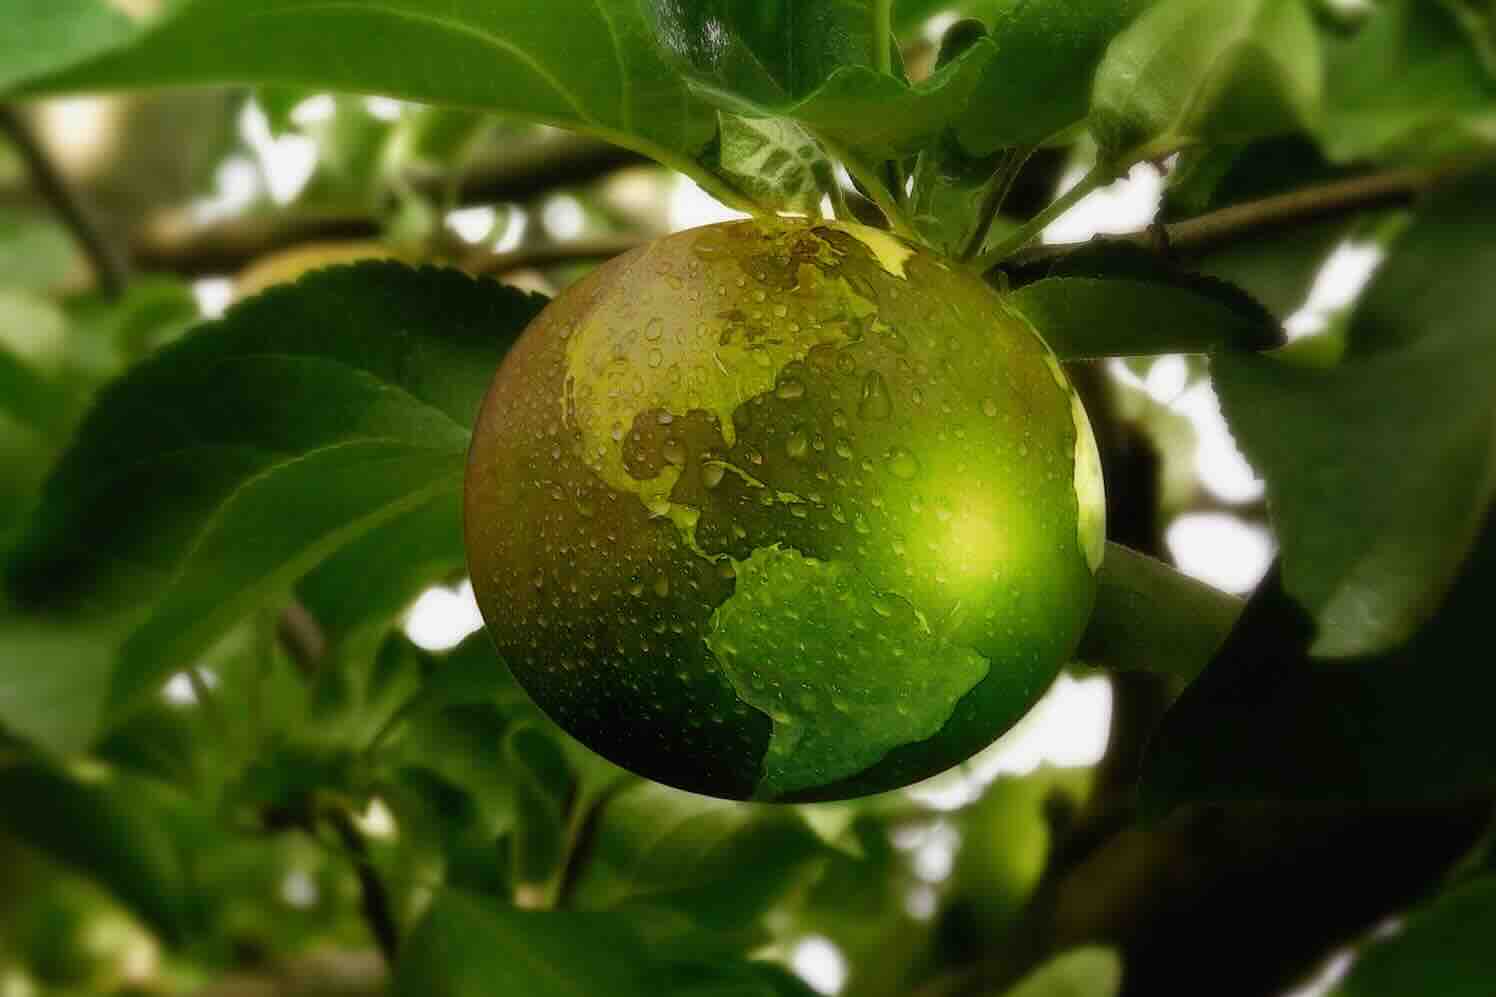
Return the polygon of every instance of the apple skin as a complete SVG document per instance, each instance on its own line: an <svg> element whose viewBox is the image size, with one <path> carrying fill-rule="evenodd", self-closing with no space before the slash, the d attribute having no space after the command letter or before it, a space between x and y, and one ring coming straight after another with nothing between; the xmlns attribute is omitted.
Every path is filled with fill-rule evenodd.
<svg viewBox="0 0 1496 997"><path fill-rule="evenodd" d="M974 273L878 231L848 224L763 219L708 226L666 237L610 261L558 297L537 317L502 363L479 416L468 463L465 518L470 574L490 635L521 685L568 733L617 764L677 788L725 798L794 801L840 799L903 787L964 761L1011 727L1044 692L1072 653L1091 612L1105 526L1102 481L1088 420L1060 366L1035 329Z"/></svg>

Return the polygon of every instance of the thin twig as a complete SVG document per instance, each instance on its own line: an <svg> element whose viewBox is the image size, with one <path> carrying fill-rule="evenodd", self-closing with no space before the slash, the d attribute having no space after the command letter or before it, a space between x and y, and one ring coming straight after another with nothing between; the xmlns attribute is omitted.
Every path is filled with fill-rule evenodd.
<svg viewBox="0 0 1496 997"><path fill-rule="evenodd" d="M1403 169L1360 176L1309 187L1217 210L1188 220L1164 226L1153 226L1126 234L1098 238L1090 242L1057 244L1035 247L1012 255L1009 262L1020 264L1040 263L1067 255L1097 242L1153 248L1159 244L1161 228L1164 243L1173 251L1198 254L1277 229L1372 208L1404 204L1464 171L1466 164L1436 168Z"/></svg>
<svg viewBox="0 0 1496 997"><path fill-rule="evenodd" d="M1039 236L1048 225L1065 214L1089 194L1111 182L1116 176L1116 170L1099 164L1094 167L1075 185L992 249L976 258L973 266L982 271L987 270L1011 256Z"/></svg>
<svg viewBox="0 0 1496 997"><path fill-rule="evenodd" d="M277 622L277 634L282 645L293 662L302 673L309 675L315 673L327 648L327 639L320 625L313 615L298 601L293 600L283 610Z"/></svg>
<svg viewBox="0 0 1496 997"><path fill-rule="evenodd" d="M387 893L372 864L367 844L347 813L337 809L325 815L346 849L353 856L355 871L361 887L361 909L377 944L388 965L395 966L399 945L399 932Z"/></svg>
<svg viewBox="0 0 1496 997"><path fill-rule="evenodd" d="M646 241L640 236L619 234L565 242L549 243L526 247L503 253L483 251L472 254L463 261L463 268L471 273L497 275L523 269L578 261L605 260L638 247Z"/></svg>
<svg viewBox="0 0 1496 997"><path fill-rule="evenodd" d="M50 204L88 258L95 272L101 289L111 298L120 297L129 281L130 267L126 256L105 234L92 211L56 166L17 109L12 105L0 104L0 132L8 135L25 164L39 193Z"/></svg>

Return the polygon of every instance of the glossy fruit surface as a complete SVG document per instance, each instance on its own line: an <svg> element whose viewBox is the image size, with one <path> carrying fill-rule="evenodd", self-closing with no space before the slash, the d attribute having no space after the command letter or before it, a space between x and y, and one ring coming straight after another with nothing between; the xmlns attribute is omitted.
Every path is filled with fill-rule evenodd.
<svg viewBox="0 0 1496 997"><path fill-rule="evenodd" d="M712 226L669 236L609 262L555 300L532 324L499 369L476 429L466 484L466 530L471 577L491 635L521 684L560 725L610 760L661 782L715 796L780 800L836 799L904 786L961 762L1009 728L1045 690L1074 648L1091 610L1104 530L1101 474L1088 420L1059 364L1032 327L976 276L875 230L850 225L756 220Z"/></svg>

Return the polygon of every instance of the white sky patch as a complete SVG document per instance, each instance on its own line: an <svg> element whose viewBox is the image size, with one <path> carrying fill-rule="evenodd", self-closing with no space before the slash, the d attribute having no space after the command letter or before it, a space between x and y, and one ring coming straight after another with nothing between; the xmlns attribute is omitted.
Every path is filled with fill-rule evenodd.
<svg viewBox="0 0 1496 997"><path fill-rule="evenodd" d="M364 99L364 107L371 116L381 121L392 122L399 119L408 105L399 100L391 98L378 96L371 96Z"/></svg>
<svg viewBox="0 0 1496 997"><path fill-rule="evenodd" d="M1094 765L1103 757L1110 731L1112 696L1110 681L1101 676L1078 679L1063 675L1023 720L991 746L957 768L911 788L908 793L914 799L938 810L954 810L978 798L986 786L1001 774L1024 775L1043 765L1078 767Z"/></svg>
<svg viewBox="0 0 1496 997"><path fill-rule="evenodd" d="M318 154L316 143L307 136L295 134L272 136L268 118L258 102L253 99L246 103L239 120L240 135L253 151L259 163L269 195L276 204L284 205L295 199L305 187L316 170Z"/></svg>
<svg viewBox="0 0 1496 997"><path fill-rule="evenodd" d="M287 905L301 910L316 906L320 900L320 890L315 880L304 870L293 870L283 878L280 888L280 898Z"/></svg>
<svg viewBox="0 0 1496 997"><path fill-rule="evenodd" d="M1369 243L1344 242L1336 248L1318 271L1305 304L1284 322L1284 326L1290 340L1298 340L1323 331L1331 318L1358 298L1386 256L1382 247Z"/></svg>
<svg viewBox="0 0 1496 997"><path fill-rule="evenodd" d="M1163 178L1151 164L1143 163L1134 166L1127 175L1111 185L1089 194L1044 230L1043 241L1047 243L1060 243L1085 241L1099 234L1121 234L1145 227L1152 222L1158 210L1163 190ZM1061 181L1059 193L1063 194L1080 182L1087 172L1085 167L1070 170Z"/></svg>
<svg viewBox="0 0 1496 997"><path fill-rule="evenodd" d="M1262 579L1276 551L1276 545L1269 531L1260 526L1248 523L1235 516L1221 513L1194 513L1177 517L1167 530L1166 542L1173 560L1182 572L1225 591L1239 594L1249 592Z"/></svg>
<svg viewBox="0 0 1496 997"><path fill-rule="evenodd" d="M1257 501L1265 492L1264 482L1237 446L1222 411L1211 381L1203 378L1188 384L1188 366L1182 357L1167 356L1155 361L1143 378L1119 358L1108 362L1108 372L1119 382L1148 394L1152 400L1189 419L1196 437L1195 472L1205 490L1223 502L1241 504Z"/></svg>
<svg viewBox="0 0 1496 997"><path fill-rule="evenodd" d="M493 246L494 251L500 253L511 252L519 248L525 237L529 227L530 220L528 212L516 205L505 210L504 225Z"/></svg>
<svg viewBox="0 0 1496 997"><path fill-rule="evenodd" d="M381 798L373 797L364 812L355 816L354 821L359 831L369 837L380 839L391 839L397 835L398 828L393 814Z"/></svg>
<svg viewBox="0 0 1496 997"><path fill-rule="evenodd" d="M668 192L668 223L671 231L675 232L726 221L748 218L747 214L732 209L720 203L688 177L679 174Z"/></svg>
<svg viewBox="0 0 1496 997"><path fill-rule="evenodd" d="M541 215L542 224L549 236L556 241L570 241L580 236L585 227L586 219L582 205L573 195L561 194L549 198L544 205Z"/></svg>
<svg viewBox="0 0 1496 997"><path fill-rule="evenodd" d="M206 319L217 319L223 315L232 301L234 294L234 284L232 279L227 277L207 277L193 282L192 291L200 313Z"/></svg>
<svg viewBox="0 0 1496 997"><path fill-rule="evenodd" d="M303 128L330 120L336 112L336 101L331 94L321 93L304 99L295 105L290 112L290 118L293 124Z"/></svg>
<svg viewBox="0 0 1496 997"><path fill-rule="evenodd" d="M419 647L428 651L438 652L453 648L468 636L482 627L483 623L470 581L464 581L455 589L442 586L435 586L425 591L407 613L404 628L407 637Z"/></svg>
<svg viewBox="0 0 1496 997"><path fill-rule="evenodd" d="M470 244L477 244L492 234L498 215L497 209L489 206L478 206L451 211L445 218L445 225L462 240Z"/></svg>
<svg viewBox="0 0 1496 997"><path fill-rule="evenodd" d="M905 898L905 911L911 918L921 921L927 921L933 918L938 908L938 893L935 888L927 884L921 884L908 889Z"/></svg>
<svg viewBox="0 0 1496 997"><path fill-rule="evenodd" d="M189 210L192 221L199 225L207 225L240 215L252 205L262 191L262 174L254 161L244 156L230 156L215 168L213 193L192 201Z"/></svg>
<svg viewBox="0 0 1496 997"><path fill-rule="evenodd" d="M846 982L848 974L848 966L845 956L833 942L822 936L809 936L797 942L790 955L790 965L793 971L813 989L822 994L833 995L839 993Z"/></svg>
<svg viewBox="0 0 1496 997"><path fill-rule="evenodd" d="M954 827L942 821L929 829L915 849L912 858L912 865L915 877L928 884L938 884L948 879L953 869L960 842L960 832Z"/></svg>

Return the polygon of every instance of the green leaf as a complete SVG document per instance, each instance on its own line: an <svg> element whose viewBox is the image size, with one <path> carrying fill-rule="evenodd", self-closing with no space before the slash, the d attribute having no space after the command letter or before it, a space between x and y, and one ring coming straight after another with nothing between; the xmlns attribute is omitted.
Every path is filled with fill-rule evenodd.
<svg viewBox="0 0 1496 997"><path fill-rule="evenodd" d="M249 610L281 593L320 561L392 519L460 489L467 441L479 400L506 346L542 305L542 299L450 272L366 264L324 271L253 300L152 357L103 392L53 476L10 578L13 591L29 608L86 608L90 614L138 624L124 645L111 688L110 705L127 706L192 659Z"/></svg>
<svg viewBox="0 0 1496 997"><path fill-rule="evenodd" d="M742 804L684 793L655 783L641 782L610 798L598 816L590 858L573 892L574 902L583 908L663 907L686 914L699 923L720 932L745 932L812 872L829 851L802 817L791 809L769 805Z"/></svg>
<svg viewBox="0 0 1496 997"><path fill-rule="evenodd" d="M795 122L779 118L748 118L722 112L720 130L719 171L758 203L819 218L820 200L834 182L831 165L813 137Z"/></svg>
<svg viewBox="0 0 1496 997"><path fill-rule="evenodd" d="M1346 177L1349 171L1329 165L1311 139L1301 134L1238 146L1196 147L1182 154L1179 166L1170 174L1170 186L1160 212L1160 220L1170 224L1211 211ZM1330 253L1363 222L1364 216L1349 215L1238 238L1189 257L1191 268L1241 287L1281 319L1302 308L1320 270Z"/></svg>
<svg viewBox="0 0 1496 997"><path fill-rule="evenodd" d="M785 992L743 967L671 964L652 953L638 934L636 919L630 915L576 912L522 911L444 890L405 942L391 992L398 997L488 997L495 994L523 994L527 997L654 997L663 993L763 997ZM724 985L723 976L737 984L733 990Z"/></svg>
<svg viewBox="0 0 1496 997"><path fill-rule="evenodd" d="M1184 804L1278 801L1322 806L1428 804L1474 796L1496 789L1496 747L1489 735L1489 704L1496 695L1496 673L1488 665L1490 594L1496 584L1496 520L1489 520L1484 535L1434 620L1396 650L1349 660L1323 661L1309 656L1314 622L1283 588L1279 574L1272 573L1249 602L1234 631L1214 661L1167 713L1145 756L1139 796L1146 810L1159 814Z"/></svg>
<svg viewBox="0 0 1496 997"><path fill-rule="evenodd" d="M961 13L982 19L987 25L998 56L989 61L967 108L955 125L959 140L970 154L983 155L1002 147L1037 145L1085 119L1090 111L1093 79L1109 43L1155 0L970 0L956 6Z"/></svg>
<svg viewBox="0 0 1496 997"><path fill-rule="evenodd" d="M8 731L58 755L73 754L87 747L99 728L116 652L124 634L108 622L81 624L75 619L20 614L0 605L0 661L24 665L8 668L5 681L0 684L0 724Z"/></svg>
<svg viewBox="0 0 1496 997"><path fill-rule="evenodd" d="M1311 16L1303 0L1249 0L1223 5L1216 0L1160 0L1113 41L1096 73L1091 126L1104 155L1124 164L1195 142L1237 142L1297 129L1313 120L1321 98L1322 78L1319 43Z"/></svg>
<svg viewBox="0 0 1496 997"><path fill-rule="evenodd" d="M435 8L423 0L264 0L250 5L216 0L178 0L123 48L30 87L32 95L92 90L253 83L383 95L428 103L461 106L592 133L670 163L693 159L712 141L715 123L710 107L692 96L659 55L640 4L626 0L575 0L539 5L521 0L454 0Z"/></svg>
<svg viewBox="0 0 1496 997"><path fill-rule="evenodd" d="M785 0L747 5L719 1L685 4L667 0L645 0L663 46L700 93L730 112L746 117L788 117L870 163L917 151L963 112L996 51L990 42L981 41L916 85L901 76L877 70L870 7L866 0L839 0L815 5Z"/></svg>
<svg viewBox="0 0 1496 997"><path fill-rule="evenodd" d="M1025 775L1001 775L985 788L980 799L956 813L962 841L950 886L950 902L972 919L971 930L983 937L997 938L1012 930L1042 879L1056 841L1052 814L1058 809L1073 813L1083 807L1090 792L1092 774L1086 769L1063 769L1043 766Z"/></svg>
<svg viewBox="0 0 1496 997"><path fill-rule="evenodd" d="M1075 658L1088 666L1116 670L1146 670L1190 680L1202 670L1226 638L1242 608L1239 600L1179 573L1171 567L1121 545L1110 543L1100 570L1096 604Z"/></svg>
<svg viewBox="0 0 1496 997"><path fill-rule="evenodd" d="M1496 78L1488 71L1446 6L1421 0L1387 0L1377 5L1364 26L1351 37L1326 41L1327 83L1323 115L1313 130L1330 159L1341 163L1372 158L1430 162L1473 149L1496 146Z"/></svg>
<svg viewBox="0 0 1496 997"><path fill-rule="evenodd" d="M1086 947L1071 950L1050 960L1031 973L1007 993L1007 997L1113 997L1121 991L1123 962L1115 950L1102 947Z"/></svg>
<svg viewBox="0 0 1496 997"><path fill-rule="evenodd" d="M1062 359L1270 349L1282 343L1282 330L1272 315L1246 293L1218 279L1179 270L1156 255L1136 247L1102 243L1047 262L1015 267L1009 277L1020 286L1006 297L1010 305L1025 315Z"/></svg>
<svg viewBox="0 0 1496 997"><path fill-rule="evenodd" d="M727 0L642 0L641 5L666 56L701 86L729 100L763 108L780 106L800 100L822 87L840 68L875 64L871 9L868 0L836 0L815 4L798 3L793 0L767 0L749 5Z"/></svg>
<svg viewBox="0 0 1496 997"><path fill-rule="evenodd" d="M1361 299L1347 333L1348 357L1329 369L1297 366L1282 358L1221 355L1212 364L1225 413L1244 452L1264 476L1283 555L1285 585L1321 622L1316 653L1337 656L1369 653L1401 642L1434 612L1479 528L1496 482L1496 406L1489 386L1496 381L1491 315L1496 313L1496 293L1490 280L1496 252L1482 235L1496 220L1496 178L1487 177L1436 197L1407 229Z"/></svg>
<svg viewBox="0 0 1496 997"><path fill-rule="evenodd" d="M132 21L106 0L10 0L0 35L0 96L33 78L61 69L127 41L132 31Z"/></svg>
<svg viewBox="0 0 1496 997"><path fill-rule="evenodd" d="M115 776L77 777L41 763L14 763L0 766L0 797L6 804L0 811L0 827L65 865L93 879L169 940L179 940L185 928L187 882L183 861L152 802L161 790L144 780Z"/></svg>
<svg viewBox="0 0 1496 997"><path fill-rule="evenodd" d="M1496 7L1487 0L1441 0L1468 37L1489 74L1496 79Z"/></svg>
<svg viewBox="0 0 1496 997"><path fill-rule="evenodd" d="M1496 934L1496 876L1485 876L1452 888L1412 914L1390 935L1366 944L1347 977L1331 991L1329 997L1400 997L1415 993L1435 993L1443 997L1484 997L1496 976L1496 951L1489 942Z"/></svg>
<svg viewBox="0 0 1496 997"><path fill-rule="evenodd" d="M42 292L59 291L82 264L76 246L64 228L54 220L40 213L14 209L0 209L0 269L7 287Z"/></svg>

